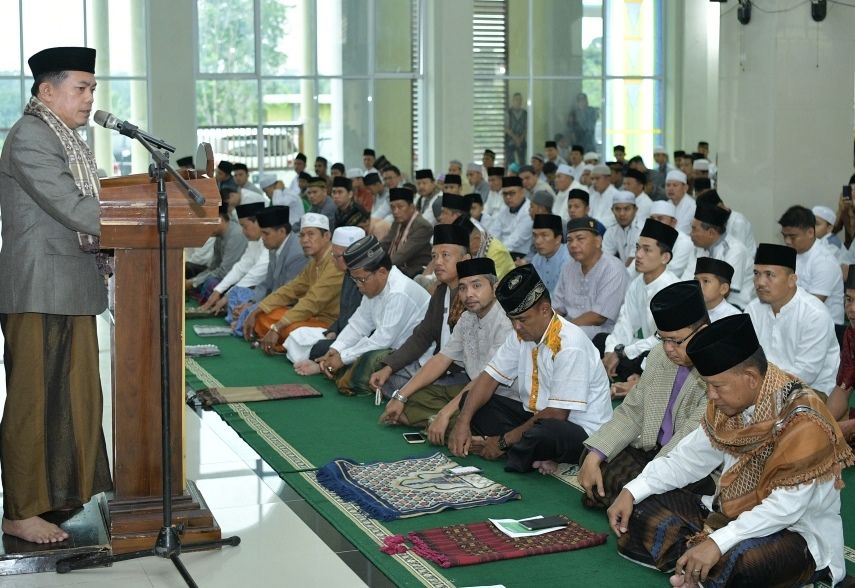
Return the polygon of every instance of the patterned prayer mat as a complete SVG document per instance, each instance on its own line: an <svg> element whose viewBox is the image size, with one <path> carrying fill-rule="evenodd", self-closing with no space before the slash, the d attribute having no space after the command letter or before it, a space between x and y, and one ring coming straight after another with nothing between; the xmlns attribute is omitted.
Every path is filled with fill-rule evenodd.
<svg viewBox="0 0 855 588"><path fill-rule="evenodd" d="M321 393L311 386L300 384L280 384L276 385L268 385L237 387L215 387L200 389L188 399L188 403L199 403L204 408L209 408L214 405L272 400L321 397Z"/></svg>
<svg viewBox="0 0 855 588"><path fill-rule="evenodd" d="M458 465L439 452L428 457L404 459L386 462L381 461L362 464L346 459L336 459L319 469L317 473L317 481L343 498L357 504L365 513L374 518L385 521L439 512L448 509L458 509L503 503L521 497L517 492L478 474L455 475L448 471Z"/></svg>
<svg viewBox="0 0 855 588"><path fill-rule="evenodd" d="M409 533L406 539L412 543L413 552L445 568L470 565L580 549L603 544L608 540L606 533L593 533L562 515L558 515L568 522L568 526L560 530L536 536L513 538L506 535L490 522L482 522L470 524L461 524L418 531ZM388 537L382 549L386 553L401 553L395 546L403 544L404 538L400 536Z"/></svg>

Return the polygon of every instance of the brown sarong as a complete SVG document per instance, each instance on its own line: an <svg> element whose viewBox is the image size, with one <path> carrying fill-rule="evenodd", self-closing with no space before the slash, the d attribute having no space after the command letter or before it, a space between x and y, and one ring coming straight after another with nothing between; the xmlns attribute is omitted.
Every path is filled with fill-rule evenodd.
<svg viewBox="0 0 855 588"><path fill-rule="evenodd" d="M89 501L94 494L113 489L102 428L102 398L95 317L25 313L21 314L0 314L0 323L5 339L4 356L6 375L7 397L0 430L4 517L13 520L20 520L52 511L79 507Z"/></svg>

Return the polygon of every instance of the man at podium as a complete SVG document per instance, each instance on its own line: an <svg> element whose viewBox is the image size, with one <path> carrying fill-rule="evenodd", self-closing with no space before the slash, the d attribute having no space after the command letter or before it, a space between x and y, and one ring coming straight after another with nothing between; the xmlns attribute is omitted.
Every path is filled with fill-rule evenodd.
<svg viewBox="0 0 855 588"><path fill-rule="evenodd" d="M3 489L2 532L36 543L62 542L68 538L66 531L42 518L45 513L77 509L98 493L112 488L103 433L96 318L107 307L105 256L99 252L100 219L99 184L94 156L75 129L87 123L93 106L95 49L81 47L55 47L36 53L28 61L34 77L32 97L6 139L0 158L0 211L3 219L0 258L0 325L4 336L7 397L0 432L0 461Z"/></svg>

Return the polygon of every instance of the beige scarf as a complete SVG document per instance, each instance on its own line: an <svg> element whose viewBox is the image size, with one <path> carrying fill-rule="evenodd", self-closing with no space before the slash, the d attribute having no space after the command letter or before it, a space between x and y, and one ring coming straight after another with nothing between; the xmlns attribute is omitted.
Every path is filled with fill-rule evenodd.
<svg viewBox="0 0 855 588"><path fill-rule="evenodd" d="M80 198L99 198L100 186L95 159L90 149L77 132L73 131L34 95L25 107L24 114L37 117L47 124L59 139L65 151L71 173L77 186L81 193ZM98 236L77 232L80 249L87 253L96 254L96 262L100 273L107 275L112 273L112 259L107 253L100 250L100 241Z"/></svg>

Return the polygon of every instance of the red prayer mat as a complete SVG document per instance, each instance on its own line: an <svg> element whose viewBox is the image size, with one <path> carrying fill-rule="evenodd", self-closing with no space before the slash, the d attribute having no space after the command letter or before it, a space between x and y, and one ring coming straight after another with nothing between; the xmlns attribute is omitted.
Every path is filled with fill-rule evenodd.
<svg viewBox="0 0 855 588"><path fill-rule="evenodd" d="M414 553L444 568L469 565L580 549L603 544L608 540L606 534L592 532L559 514L562 519L569 521L566 528L546 534L520 538L510 538L489 522L483 522L428 529L409 533L406 540L412 543ZM381 550L390 554L400 553L407 550L402 536L386 537Z"/></svg>

